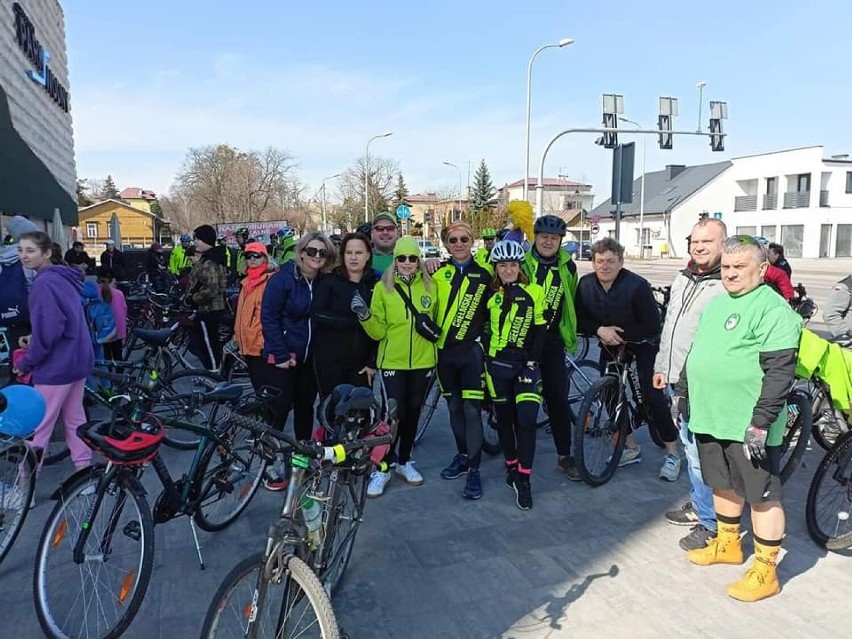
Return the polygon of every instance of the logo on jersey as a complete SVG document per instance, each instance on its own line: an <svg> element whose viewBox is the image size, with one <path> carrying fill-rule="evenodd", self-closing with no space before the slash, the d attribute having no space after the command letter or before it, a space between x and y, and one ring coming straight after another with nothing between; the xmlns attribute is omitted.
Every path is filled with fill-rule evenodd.
<svg viewBox="0 0 852 639"><path fill-rule="evenodd" d="M725 330L729 331L733 330L738 324L740 320L740 315L735 313L728 317L725 323Z"/></svg>
<svg viewBox="0 0 852 639"><path fill-rule="evenodd" d="M421 306L426 310L430 308L432 303L432 300L430 296L425 295L420 297Z"/></svg>
<svg viewBox="0 0 852 639"><path fill-rule="evenodd" d="M395 370L383 370L382 373L383 377L394 377L396 372Z"/></svg>
<svg viewBox="0 0 852 639"><path fill-rule="evenodd" d="M445 269L445 274L444 276L446 280L451 280L453 276L453 272L451 270L447 269L446 271Z"/></svg>

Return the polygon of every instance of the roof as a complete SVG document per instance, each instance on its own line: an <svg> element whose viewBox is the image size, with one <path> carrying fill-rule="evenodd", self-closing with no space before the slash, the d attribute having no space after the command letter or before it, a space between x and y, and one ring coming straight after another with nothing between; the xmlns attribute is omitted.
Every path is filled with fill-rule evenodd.
<svg viewBox="0 0 852 639"><path fill-rule="evenodd" d="M564 188L573 186L580 187L586 187L591 188L591 185L560 178L543 178L542 184L545 187L551 186ZM506 184L500 188L505 189L519 188L525 184L523 178L514 182ZM538 179L535 177L528 178L528 183L531 188L538 184Z"/></svg>
<svg viewBox="0 0 852 639"><path fill-rule="evenodd" d="M549 214L557 216L565 222L567 227L578 225L583 213L584 213L583 209L569 209Z"/></svg>
<svg viewBox="0 0 852 639"><path fill-rule="evenodd" d="M86 207L83 207L78 210L78 214L82 220L83 214L97 207L101 207L105 204L111 204L132 210L133 212L142 213L155 218L158 217L153 213L144 209L137 208L125 202L113 199L106 200L101 201ZM165 220L163 220L164 224Z"/></svg>
<svg viewBox="0 0 852 639"><path fill-rule="evenodd" d="M410 195L405 198L409 203L433 203L438 201L437 193L427 193L425 194L419 193L417 194Z"/></svg>
<svg viewBox="0 0 852 639"><path fill-rule="evenodd" d="M136 199L155 200L156 196L155 192L137 187L124 188L119 194L120 199Z"/></svg>
<svg viewBox="0 0 852 639"><path fill-rule="evenodd" d="M721 174L733 164L729 160L716 163L686 167L669 180L669 168L645 174L645 214L657 214L671 211ZM628 217L639 215L640 205L641 176L633 181L633 202L629 204L622 204L622 217ZM609 197L607 200L593 209L590 215L606 217L616 208Z"/></svg>

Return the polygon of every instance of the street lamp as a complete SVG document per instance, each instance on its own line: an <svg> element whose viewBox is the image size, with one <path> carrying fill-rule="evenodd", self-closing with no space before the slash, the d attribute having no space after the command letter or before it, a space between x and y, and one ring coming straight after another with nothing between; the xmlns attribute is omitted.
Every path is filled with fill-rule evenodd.
<svg viewBox="0 0 852 639"><path fill-rule="evenodd" d="M458 171L459 175L459 192L458 205L459 215L461 215L462 205L461 206L462 192L462 173L460 168L456 165L448 161L444 161L443 164L454 168Z"/></svg>
<svg viewBox="0 0 852 639"><path fill-rule="evenodd" d="M334 179L340 176L340 172L333 175L322 179L322 214L323 232L328 233L329 231L327 222L326 209L326 181L329 180Z"/></svg>
<svg viewBox="0 0 852 639"><path fill-rule="evenodd" d="M640 208L639 231L639 250L640 260L643 255L644 247L644 240L643 236L644 224L644 211L645 189L646 159L646 143L647 137L642 135L642 173L640 183ZM623 116L618 116L620 121L634 125L639 129L643 128L640 124Z"/></svg>
<svg viewBox="0 0 852 639"><path fill-rule="evenodd" d="M705 81L701 81L696 84L696 87L699 91L699 101L698 122L698 126L697 131L700 132L702 131L702 124L701 120L702 114L703 90L707 83Z"/></svg>
<svg viewBox="0 0 852 639"><path fill-rule="evenodd" d="M382 134L374 136L367 141L365 153L365 176L364 180L365 188L365 222L369 222L369 207L368 203L369 199L369 151L370 143L375 140L381 138L385 138L393 135L393 131L389 131Z"/></svg>
<svg viewBox="0 0 852 639"><path fill-rule="evenodd" d="M529 61L527 76L526 101L526 133L525 138L526 142L525 161L525 168L523 182L523 199L528 200L528 186L530 155L530 125L531 103L531 76L533 63L539 53L549 48L562 48L570 45L574 43L573 38L562 38L558 43L544 45L535 50Z"/></svg>

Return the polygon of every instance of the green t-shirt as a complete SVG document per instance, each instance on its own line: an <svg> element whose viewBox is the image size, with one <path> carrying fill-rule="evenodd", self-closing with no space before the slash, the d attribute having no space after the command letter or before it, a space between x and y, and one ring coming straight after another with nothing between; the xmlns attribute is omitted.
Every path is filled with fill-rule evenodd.
<svg viewBox="0 0 852 639"><path fill-rule="evenodd" d="M761 353L798 348L802 321L782 297L768 286L762 285L745 295L736 298L724 293L710 301L702 313L686 365L690 411L689 427L691 431L724 440L742 441L761 391L764 375L759 359ZM769 428L768 445L779 445L782 441L787 415L786 406Z"/></svg>
<svg viewBox="0 0 852 639"><path fill-rule="evenodd" d="M380 254L373 252L372 259L372 268L381 274L393 264L394 258L393 254Z"/></svg>

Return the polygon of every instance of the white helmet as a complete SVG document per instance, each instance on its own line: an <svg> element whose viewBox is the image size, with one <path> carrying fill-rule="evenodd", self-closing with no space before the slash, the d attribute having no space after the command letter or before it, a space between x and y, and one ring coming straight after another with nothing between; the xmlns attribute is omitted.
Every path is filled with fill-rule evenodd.
<svg viewBox="0 0 852 639"><path fill-rule="evenodd" d="M502 240L495 244L490 253L489 260L491 263L510 262L523 262L525 254L523 247L517 242L510 240Z"/></svg>

